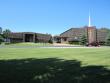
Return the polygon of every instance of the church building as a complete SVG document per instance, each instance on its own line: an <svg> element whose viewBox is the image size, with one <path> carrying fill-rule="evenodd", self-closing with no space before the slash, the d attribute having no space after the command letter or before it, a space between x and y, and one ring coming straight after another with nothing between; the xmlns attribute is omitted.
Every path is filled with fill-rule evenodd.
<svg viewBox="0 0 110 83"><path fill-rule="evenodd" d="M98 42L98 43L103 45L105 42L108 32L108 30L104 29L98 29L94 26L91 26L91 19L89 14L89 25L87 26L82 27L78 28L71 28L68 30L62 33L58 36L56 36L54 37L54 41L58 43L64 43L75 42L79 42L83 34L84 35L88 38L87 39L88 44L95 43L93 42Z"/></svg>

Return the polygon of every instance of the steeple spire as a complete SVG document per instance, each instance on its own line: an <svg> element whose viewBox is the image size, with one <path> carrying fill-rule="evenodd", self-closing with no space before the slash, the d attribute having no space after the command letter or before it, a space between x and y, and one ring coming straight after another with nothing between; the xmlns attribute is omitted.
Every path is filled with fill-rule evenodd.
<svg viewBox="0 0 110 83"><path fill-rule="evenodd" d="M91 21L90 10L89 12L89 25L87 26L91 27Z"/></svg>

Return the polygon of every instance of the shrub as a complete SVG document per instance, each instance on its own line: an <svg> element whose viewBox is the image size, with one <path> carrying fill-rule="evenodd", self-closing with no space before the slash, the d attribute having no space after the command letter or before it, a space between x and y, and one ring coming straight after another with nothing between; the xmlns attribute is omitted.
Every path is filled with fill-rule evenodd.
<svg viewBox="0 0 110 83"><path fill-rule="evenodd" d="M79 41L69 41L69 44L79 45Z"/></svg>
<svg viewBox="0 0 110 83"><path fill-rule="evenodd" d="M9 45L10 43L9 42L5 42L5 45Z"/></svg>
<svg viewBox="0 0 110 83"><path fill-rule="evenodd" d="M53 42L51 38L48 42L48 43L53 44Z"/></svg>
<svg viewBox="0 0 110 83"><path fill-rule="evenodd" d="M110 46L110 32L107 36L106 40L105 45Z"/></svg>
<svg viewBox="0 0 110 83"><path fill-rule="evenodd" d="M88 45L95 46L99 46L99 43L97 42L93 42Z"/></svg>

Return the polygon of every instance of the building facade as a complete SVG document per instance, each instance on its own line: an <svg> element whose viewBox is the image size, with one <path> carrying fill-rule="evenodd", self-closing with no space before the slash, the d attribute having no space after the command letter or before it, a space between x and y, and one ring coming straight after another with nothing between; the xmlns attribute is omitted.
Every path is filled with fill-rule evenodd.
<svg viewBox="0 0 110 83"><path fill-rule="evenodd" d="M39 42L48 43L52 38L53 37L49 34L44 34L31 32L15 32L17 33L13 32L15 33L12 32L8 34L8 38L11 43L15 43L26 42L36 42L34 43Z"/></svg>
<svg viewBox="0 0 110 83"><path fill-rule="evenodd" d="M55 42L62 43L77 42L79 42L83 34L84 35L87 37L88 43L99 42L100 44L104 44L108 33L108 30L104 29L98 29L94 26L83 26L85 27L77 28L72 28L62 33L58 36L55 36L54 38Z"/></svg>

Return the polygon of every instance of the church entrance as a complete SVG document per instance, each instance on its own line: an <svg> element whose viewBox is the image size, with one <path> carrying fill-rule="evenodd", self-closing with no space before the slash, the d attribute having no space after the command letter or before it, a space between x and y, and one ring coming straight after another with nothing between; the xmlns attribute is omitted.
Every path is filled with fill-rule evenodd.
<svg viewBox="0 0 110 83"><path fill-rule="evenodd" d="M32 34L25 34L25 42L34 42L34 35Z"/></svg>

